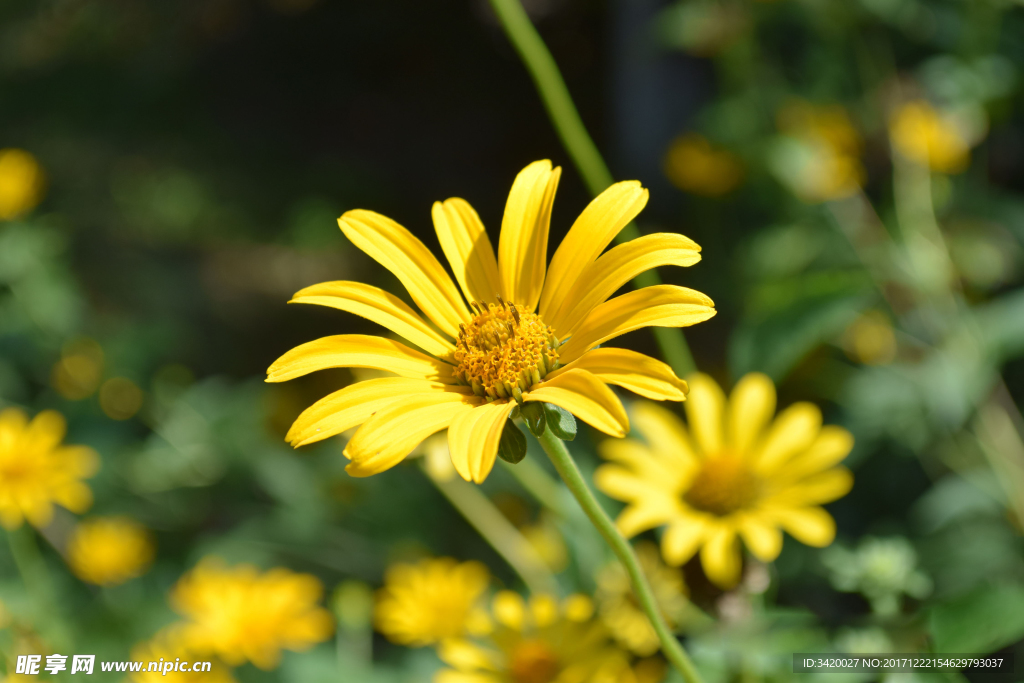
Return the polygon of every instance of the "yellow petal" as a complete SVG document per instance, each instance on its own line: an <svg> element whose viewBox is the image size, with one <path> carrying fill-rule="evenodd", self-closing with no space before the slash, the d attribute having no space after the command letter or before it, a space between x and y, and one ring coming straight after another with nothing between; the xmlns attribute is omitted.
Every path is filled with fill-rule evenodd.
<svg viewBox="0 0 1024 683"><path fill-rule="evenodd" d="M615 247L601 256L582 272L574 287L561 297L562 301L555 314L544 318L554 329L557 337L568 337L594 308L639 274L663 265L690 266L700 261L700 247L690 239L674 233L659 233L641 237Z"/></svg>
<svg viewBox="0 0 1024 683"><path fill-rule="evenodd" d="M678 515L678 505L673 505L663 496L643 500L636 504L627 507L616 520L616 526L625 537L630 538L644 531L667 524Z"/></svg>
<svg viewBox="0 0 1024 683"><path fill-rule="evenodd" d="M482 483L493 467L502 432L506 425L508 415L516 404L509 402L501 402L495 401L460 415L452 421L448 433L448 443L453 465L458 473L467 481Z"/></svg>
<svg viewBox="0 0 1024 683"><path fill-rule="evenodd" d="M692 325L713 317L716 313L711 299L697 291L673 285L658 285L629 292L598 305L587 317L571 337L559 350L560 360L564 363L572 362L588 350L606 341L636 329L649 326L680 327Z"/></svg>
<svg viewBox="0 0 1024 683"><path fill-rule="evenodd" d="M774 414L776 403L776 393L774 385L768 376L757 372L747 373L736 385L728 399L727 440L733 452L739 454L748 453L756 443L762 431Z"/></svg>
<svg viewBox="0 0 1024 683"><path fill-rule="evenodd" d="M455 276L467 300L497 303L496 297L501 291L497 263L491 243L479 216L469 203L459 198L451 198L442 203L436 201L432 209L432 216L438 239Z"/></svg>
<svg viewBox="0 0 1024 683"><path fill-rule="evenodd" d="M546 268L548 235L552 206L561 171L560 167L552 168L549 160L533 162L518 174L509 195L504 214L499 242L499 269L503 295L505 299L530 312L534 311L541 294Z"/></svg>
<svg viewBox="0 0 1024 683"><path fill-rule="evenodd" d="M677 415L663 406L647 402L634 402L631 407L633 425L651 446L657 447L658 454L675 468L689 470L699 466L700 462L685 425Z"/></svg>
<svg viewBox="0 0 1024 683"><path fill-rule="evenodd" d="M588 205L573 224L552 258L546 280L540 306L542 317L561 305L561 299L575 284L581 272L601 254L623 228L639 214L648 201L648 193L638 181L625 181L614 184L605 190Z"/></svg>
<svg viewBox="0 0 1024 683"><path fill-rule="evenodd" d="M455 339L459 333L458 324L470 320L470 314L456 287L439 262L420 240L402 226L390 219L374 212L363 210L354 210L345 213L339 220L339 226L350 241L394 274L403 284L418 307L444 332Z"/></svg>
<svg viewBox="0 0 1024 683"><path fill-rule="evenodd" d="M710 529L708 522L703 516L687 515L671 523L662 538L662 553L666 562L671 565L678 566L688 562L702 545Z"/></svg>
<svg viewBox="0 0 1024 683"><path fill-rule="evenodd" d="M469 389L425 380L396 377L384 377L357 382L325 397L303 411L290 428L285 438L295 448L328 438L365 422L376 412L409 395L445 391L464 394L472 393Z"/></svg>
<svg viewBox="0 0 1024 683"><path fill-rule="evenodd" d="M60 413L54 410L44 410L37 414L29 423L20 445L23 449L41 452L48 451L56 447L62 440L66 432L66 420Z"/></svg>
<svg viewBox="0 0 1024 683"><path fill-rule="evenodd" d="M606 464L598 467L594 474L593 479L595 486L606 495L617 500L628 502L639 501L647 497L651 492L651 484L649 479L639 476L636 472L616 465Z"/></svg>
<svg viewBox="0 0 1024 683"><path fill-rule="evenodd" d="M707 533L707 538L701 550L701 562L705 573L712 582L723 588L730 588L736 585L740 577L741 561L741 556L735 530L730 526L723 524L717 524Z"/></svg>
<svg viewBox="0 0 1024 683"><path fill-rule="evenodd" d="M314 304L336 308L366 318L391 330L434 356L442 357L449 356L454 350L454 345L438 332L433 329L411 308L397 297L379 288L359 282L337 281L317 284L297 292L289 303Z"/></svg>
<svg viewBox="0 0 1024 683"><path fill-rule="evenodd" d="M516 593L508 590L504 590L497 593L493 599L492 608L496 620L503 625L514 630L521 630L524 626L526 614L526 606L522 597Z"/></svg>
<svg viewBox="0 0 1024 683"><path fill-rule="evenodd" d="M624 407L612 391L596 377L587 371L576 369L567 372L537 385L524 395L524 401L541 401L551 403L567 410L597 429L612 436L621 437L629 430L629 423Z"/></svg>
<svg viewBox="0 0 1024 683"><path fill-rule="evenodd" d="M653 358L630 350L613 348L602 348L590 350L568 365L548 374L546 378L550 379L572 369L583 369L595 375L603 382L620 386L642 396L656 400L669 400L680 401L685 400L687 389L686 383L675 375L670 366Z"/></svg>
<svg viewBox="0 0 1024 683"><path fill-rule="evenodd" d="M782 545L782 534L778 528L760 515L751 514L744 517L740 522L739 531L746 545L754 556L763 562L770 562L776 559L781 551Z"/></svg>
<svg viewBox="0 0 1024 683"><path fill-rule="evenodd" d="M806 478L788 487L780 493L773 496L771 501L786 505L814 505L827 503L839 499L851 490L853 483L853 477L851 472L845 468L835 467Z"/></svg>
<svg viewBox="0 0 1024 683"><path fill-rule="evenodd" d="M650 447L633 439L607 440L599 445L599 451L604 458L624 465L651 486L655 486L660 490L679 495L696 470L697 462L681 458L663 443L651 442L658 445Z"/></svg>
<svg viewBox="0 0 1024 683"><path fill-rule="evenodd" d="M710 377L700 372L687 378L690 389L688 399L684 404L687 415L689 427L699 448L706 456L715 455L721 452L724 445L723 424L725 405L725 396L718 384Z"/></svg>
<svg viewBox="0 0 1024 683"><path fill-rule="evenodd" d="M396 465L427 437L449 426L452 421L461 414L472 410L483 401L479 397L446 392L434 392L406 397L378 411L358 429L344 450L344 455L352 461L345 470L353 476L361 477L379 473Z"/></svg>
<svg viewBox="0 0 1024 683"><path fill-rule="evenodd" d="M853 436L846 430L840 427L829 425L823 427L814 441L806 451L796 456L787 463L783 471L779 473L789 479L795 479L827 469L841 462L853 448L854 442Z"/></svg>
<svg viewBox="0 0 1024 683"><path fill-rule="evenodd" d="M758 472L764 475L772 473L795 455L806 450L816 438L822 426L821 410L813 404L806 402L799 402L789 407L780 414L770 428L763 442L754 457L754 463Z"/></svg>
<svg viewBox="0 0 1024 683"><path fill-rule="evenodd" d="M431 680L434 683L501 683L502 679L491 673L457 671L450 669L441 669L435 673Z"/></svg>
<svg viewBox="0 0 1024 683"><path fill-rule="evenodd" d="M479 647L471 642L463 639L450 638L442 642L438 647L437 653L440 659L447 664L463 671L470 671L478 669L489 669L493 668L487 653Z"/></svg>
<svg viewBox="0 0 1024 683"><path fill-rule="evenodd" d="M53 499L71 512L82 513L89 509L93 503L93 495L89 487L80 481L73 481L63 486L59 492L57 492ZM37 526L45 526L49 520L38 523L30 517L30 521ZM46 514L49 515L49 505L47 505L47 510Z"/></svg>
<svg viewBox="0 0 1024 683"><path fill-rule="evenodd" d="M802 543L815 547L824 547L830 544L835 538L835 523L832 517L823 509L819 507L803 507L803 508L775 510L772 514L775 519L789 534Z"/></svg>
<svg viewBox="0 0 1024 683"><path fill-rule="evenodd" d="M454 383L452 366L390 339L366 335L339 335L308 342L290 350L273 363L268 370L267 382L283 382L319 370L338 367L368 367L392 372L401 376L418 379L437 380L447 383Z"/></svg>

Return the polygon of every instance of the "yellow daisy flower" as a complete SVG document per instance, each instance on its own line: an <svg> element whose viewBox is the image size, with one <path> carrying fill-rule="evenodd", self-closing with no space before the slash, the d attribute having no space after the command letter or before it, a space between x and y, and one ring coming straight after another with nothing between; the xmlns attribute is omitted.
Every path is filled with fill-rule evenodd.
<svg viewBox="0 0 1024 683"><path fill-rule="evenodd" d="M117 585L142 574L147 570L153 559L155 550L151 534L146 528L126 517L110 517L89 520L78 524L72 533L67 548L67 561L74 574L84 581L99 585Z"/></svg>
<svg viewBox="0 0 1024 683"><path fill-rule="evenodd" d="M714 316L713 302L699 291L663 284L605 300L642 271L665 265L691 266L700 259L699 246L677 234L651 234L602 252L647 203L647 191L636 181L616 183L588 205L546 266L549 221L560 169L543 160L527 166L515 179L504 213L497 258L478 215L466 201L455 198L433 204L432 214L437 236L468 305L439 261L408 230L382 215L366 210L347 211L338 221L343 233L357 246L397 276L429 323L398 297L372 286L356 282L328 282L300 290L291 302L325 305L360 315L381 324L423 350L384 337L340 334L304 344L286 353L268 369L268 382L280 382L330 367L370 367L400 375L361 381L325 397L300 415L286 437L293 447L311 443L361 425L345 449L350 475L367 476L392 468L428 436L446 428L454 468L467 480L482 482L493 466L502 429L517 401L542 401L562 407L608 435L622 437L628 429L628 418L619 400L605 384L615 384L652 399L684 400L686 387L664 363L629 350L595 347L624 333L646 326L689 326Z"/></svg>
<svg viewBox="0 0 1024 683"><path fill-rule="evenodd" d="M640 656L651 656L660 649L660 641L649 619L637 601L629 577L621 563L613 561L598 573L596 596L599 616L612 635L623 647ZM687 607L686 587L680 569L665 566L655 543L641 542L635 548L637 557L657 601L659 608L671 629L677 626Z"/></svg>
<svg viewBox="0 0 1024 683"><path fill-rule="evenodd" d="M439 657L452 668L442 670L435 675L434 683L634 683L636 679L627 654L611 642L603 625L593 617L593 603L584 595L574 595L560 604L550 595L535 595L528 604L516 593L503 591L496 595L493 604L494 629L486 638L475 641L464 639L448 639L438 649Z"/></svg>
<svg viewBox="0 0 1024 683"><path fill-rule="evenodd" d="M333 619L329 612L318 605L324 588L313 575L295 573L285 568L275 568L262 573L249 564L229 568L217 559L207 558L178 581L171 594L172 607L186 619L180 626L180 636L187 649L201 653L212 653L233 666L249 661L261 669L270 670L279 664L281 649L301 651L329 638L333 631Z"/></svg>
<svg viewBox="0 0 1024 683"><path fill-rule="evenodd" d="M92 449L82 446L61 446L67 426L63 416L52 410L40 412L30 423L24 412L14 407L0 412L0 523L9 530L18 529L24 518L37 527L47 526L52 516L52 504L57 503L76 513L85 512L92 503L92 492L81 480L90 477L99 469L99 458Z"/></svg>
<svg viewBox="0 0 1024 683"><path fill-rule="evenodd" d="M415 647L432 644L444 639L460 636L481 630L487 622L478 605L490 581L489 570L479 562L458 563L450 558L424 559L416 564L397 564L388 569L385 579L385 586L379 591L375 608L375 620L377 629L392 641L406 646Z"/></svg>
<svg viewBox="0 0 1024 683"><path fill-rule="evenodd" d="M823 426L820 409L803 401L788 407L772 422L776 401L775 387L766 375L751 372L736 385L728 402L719 386L709 376L698 374L689 378L691 392L685 405L690 429L671 412L653 403L636 403L632 417L647 444L636 440L606 441L601 446L602 455L615 463L600 466L594 481L603 492L628 504L616 524L627 538L665 524L661 550L667 562L676 566L686 562L699 550L703 567L710 580L723 587L732 587L739 579L741 563L739 537L758 560L772 562L782 549L782 529L805 544L821 548L831 543L835 534L834 520L820 505L843 497L852 487L852 474L838 465L853 447L852 435L841 427Z"/></svg>
<svg viewBox="0 0 1024 683"><path fill-rule="evenodd" d="M689 133L675 139L669 148L664 161L664 171L671 182L684 191L703 196L716 197L724 195L736 187L743 180L744 170L739 158L727 150L713 147L707 139L695 133Z"/></svg>
<svg viewBox="0 0 1024 683"><path fill-rule="evenodd" d="M235 679L229 667L222 662L210 659L205 655L189 650L172 628L159 633L150 640L134 647L131 652L132 661L143 662L143 671L130 674L128 679L136 683L234 683ZM163 672L163 662L170 662L178 665L178 671ZM201 665L198 671L191 670L196 663L210 662L210 670L204 671L205 666ZM157 662L161 667L155 671L148 671L150 662ZM183 665L187 670L182 672Z"/></svg>
<svg viewBox="0 0 1024 683"><path fill-rule="evenodd" d="M22 149L8 148L0 150L0 220L9 220L17 217L36 207L43 198L45 186L45 177L41 167L33 155Z"/></svg>
<svg viewBox="0 0 1024 683"><path fill-rule="evenodd" d="M954 174L964 171L970 163L970 144L952 120L939 112L926 101L920 100L906 103L896 111L890 123L890 136L893 144L906 158L938 172Z"/></svg>

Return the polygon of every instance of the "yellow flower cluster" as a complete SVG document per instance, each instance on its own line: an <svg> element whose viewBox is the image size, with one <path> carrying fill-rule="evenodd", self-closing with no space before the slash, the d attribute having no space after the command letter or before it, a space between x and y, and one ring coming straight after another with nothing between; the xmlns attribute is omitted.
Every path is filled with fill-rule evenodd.
<svg viewBox="0 0 1024 683"><path fill-rule="evenodd" d="M633 405L633 422L645 440L605 441L600 453L613 463L602 465L594 476L597 486L608 495L628 503L616 524L627 538L651 528L667 526L662 538L662 553L669 564L680 565L699 552L706 575L719 586L731 587L739 580L741 567L740 538L757 560L773 561L782 549L782 529L804 543L820 548L831 543L836 532L833 519L820 505L842 498L852 487L852 474L838 465L853 447L852 435L842 428L822 425L821 411L811 403L795 403L773 420L776 404L775 387L767 376L752 372L737 384L728 400L712 378L699 374L687 378L692 392L685 404L689 427L665 407L647 402Z"/></svg>
<svg viewBox="0 0 1024 683"><path fill-rule="evenodd" d="M21 149L8 148L0 150L0 220L11 220L33 209L43 198L45 186L45 177L41 167L33 155Z"/></svg>
<svg viewBox="0 0 1024 683"><path fill-rule="evenodd" d="M112 585L119 584L144 573L152 561L155 549L151 534L142 526L127 517L95 518L81 523L73 531L67 546L67 561L74 574L84 581L99 585Z"/></svg>
<svg viewBox="0 0 1024 683"><path fill-rule="evenodd" d="M33 526L42 527L50 522L55 502L73 512L82 513L92 505L92 492L82 480L94 475L100 465L98 455L89 447L61 445L66 429L66 423L62 415L50 410L40 412L30 422L24 412L13 407L0 412L0 523L7 529L17 529L26 518Z"/></svg>
<svg viewBox="0 0 1024 683"><path fill-rule="evenodd" d="M528 602L512 591L499 591L486 607L485 593L491 580L486 567L474 562L458 563L448 558L424 560L415 565L401 564L388 571L385 586L379 594L376 609L376 627L391 640L411 646L432 644L448 667L435 674L434 683L646 683L651 680L649 667L634 666L630 653L615 644L602 620L598 619L591 599L579 594L560 601L549 595L534 595Z"/></svg>
<svg viewBox="0 0 1024 683"><path fill-rule="evenodd" d="M218 559L207 558L178 581L171 594L171 606L185 618L171 629L182 647L192 653L216 656L233 667L247 661L266 671L278 665L282 649L302 651L330 637L333 632L333 619L330 613L318 605L323 593L323 586L313 575L295 573L285 568L275 568L263 573L251 565L228 567Z"/></svg>

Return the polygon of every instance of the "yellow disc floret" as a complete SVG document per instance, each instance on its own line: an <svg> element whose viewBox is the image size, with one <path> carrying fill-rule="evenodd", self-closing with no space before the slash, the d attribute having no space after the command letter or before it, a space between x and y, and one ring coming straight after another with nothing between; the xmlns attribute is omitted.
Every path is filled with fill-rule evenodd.
<svg viewBox="0 0 1024 683"><path fill-rule="evenodd" d="M750 470L749 465L742 460L730 454L722 454L705 461L683 499L694 508L720 516L724 516L745 508L758 498L760 484Z"/></svg>
<svg viewBox="0 0 1024 683"><path fill-rule="evenodd" d="M546 325L538 315L518 310L515 305L500 300L500 305L474 303L476 314L468 324L461 325L455 353L457 364L455 375L463 383L470 386L477 395L493 398L520 398L522 393L541 380L558 365L557 339L552 328Z"/></svg>

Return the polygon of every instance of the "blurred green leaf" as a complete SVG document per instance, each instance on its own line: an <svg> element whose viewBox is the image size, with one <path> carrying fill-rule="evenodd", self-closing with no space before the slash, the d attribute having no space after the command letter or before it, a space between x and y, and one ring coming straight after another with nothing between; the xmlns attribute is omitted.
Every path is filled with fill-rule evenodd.
<svg viewBox="0 0 1024 683"><path fill-rule="evenodd" d="M999 649L1024 637L1024 585L986 585L953 601L933 607L929 615L929 627L936 651L946 653L987 653Z"/></svg>

